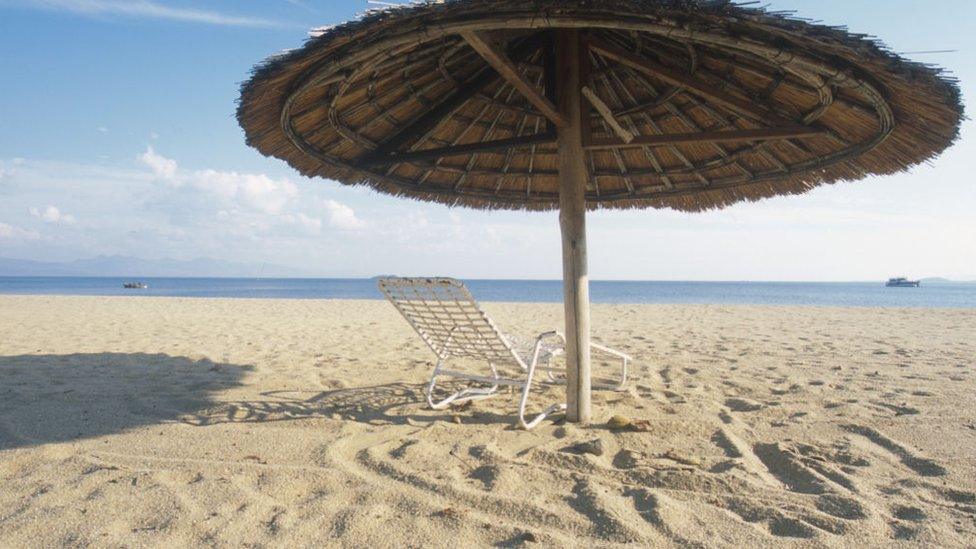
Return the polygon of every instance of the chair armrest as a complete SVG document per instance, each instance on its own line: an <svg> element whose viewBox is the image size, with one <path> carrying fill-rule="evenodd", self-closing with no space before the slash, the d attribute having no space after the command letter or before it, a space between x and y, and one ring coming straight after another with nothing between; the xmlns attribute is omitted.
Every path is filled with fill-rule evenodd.
<svg viewBox="0 0 976 549"><path fill-rule="evenodd" d="M624 360L631 361L632 357L622 352L591 341L590 344L591 350L596 350ZM536 341L540 341L548 337L558 337L562 342L565 347L566 340L564 334L558 331L550 331L539 335Z"/></svg>
<svg viewBox="0 0 976 549"><path fill-rule="evenodd" d="M620 360L621 364L621 370L619 380L611 384L594 383L592 387L604 389L620 390L624 388L627 382L628 377L629 363L633 361L631 356L619 351L591 341L590 346L591 352L596 351L610 356ZM541 346L543 341L547 338L557 337L565 345L565 337L561 332L555 331L551 331L538 335L536 343L536 352ZM556 381L551 368L545 368L547 374L551 383ZM534 359L539 355L535 354Z"/></svg>
<svg viewBox="0 0 976 549"><path fill-rule="evenodd" d="M559 331L550 331L548 332L543 332L537 336L533 347L533 351L530 368L534 369L538 364L538 360L544 344L545 340L555 338L559 340L564 348L565 344L565 338ZM554 355L560 351L560 349L546 350Z"/></svg>
<svg viewBox="0 0 976 549"><path fill-rule="evenodd" d="M553 331L544 332L538 335L536 339L536 343L539 344L547 339L554 338L558 339L564 346L566 342L565 336L561 332L553 330Z"/></svg>
<svg viewBox="0 0 976 549"><path fill-rule="evenodd" d="M594 343L591 340L591 349L594 349L618 358L630 361L633 358L624 353L600 344Z"/></svg>

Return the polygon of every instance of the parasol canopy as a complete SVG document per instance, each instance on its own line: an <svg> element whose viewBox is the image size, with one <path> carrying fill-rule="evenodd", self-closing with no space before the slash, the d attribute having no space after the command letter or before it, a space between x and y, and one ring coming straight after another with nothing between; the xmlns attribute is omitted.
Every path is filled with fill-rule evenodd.
<svg viewBox="0 0 976 549"><path fill-rule="evenodd" d="M448 0L373 11L356 21L321 30L301 48L267 59L242 87L238 116L248 144L267 155L283 159L304 175L369 186L381 192L452 205L492 209L559 210L563 237L570 420L588 418L588 297L585 252L585 210L599 208L667 208L696 211L782 194L800 194L820 184L899 172L937 156L957 138L963 113L958 85L935 67L904 60L869 37L722 0L493 0Z"/></svg>

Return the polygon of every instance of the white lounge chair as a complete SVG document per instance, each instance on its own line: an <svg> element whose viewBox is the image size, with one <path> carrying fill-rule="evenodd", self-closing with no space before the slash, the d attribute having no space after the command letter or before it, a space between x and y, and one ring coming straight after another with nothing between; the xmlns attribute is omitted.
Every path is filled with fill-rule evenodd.
<svg viewBox="0 0 976 549"><path fill-rule="evenodd" d="M449 278L412 278L386 277L378 280L378 287L432 350L438 359L426 390L426 397L432 409L442 409L451 404L493 396L502 385L521 387L522 393L519 407L518 426L530 430L551 413L567 408L565 403L551 405L530 421L525 420L525 410L534 376L539 369L546 372L545 383L564 383L564 369L552 367L552 359L562 353L566 340L560 332L552 331L539 334L533 342L523 342L502 333L481 309L461 281ZM621 363L619 378L608 384L593 383L593 388L620 389L626 382L630 357L626 354L591 342L591 352L603 353ZM433 393L438 376L446 376L484 384L488 387L470 386L435 402ZM481 359L487 363L486 375L478 375L445 368L446 363L453 358ZM497 366L513 366L521 374L518 378L502 376Z"/></svg>

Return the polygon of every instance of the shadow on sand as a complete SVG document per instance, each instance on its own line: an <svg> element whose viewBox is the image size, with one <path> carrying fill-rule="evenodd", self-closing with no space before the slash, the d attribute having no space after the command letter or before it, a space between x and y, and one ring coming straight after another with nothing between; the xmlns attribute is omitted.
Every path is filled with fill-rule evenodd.
<svg viewBox="0 0 976 549"><path fill-rule="evenodd" d="M454 414L451 410L430 410L427 406L422 384L390 383L381 385L321 391L268 391L261 394L262 400L223 402L185 418L186 422L200 426L224 423L258 423L316 418L327 418L349 420L373 425L384 424L408 424L420 425L443 421L452 421ZM463 423L477 424L514 424L515 415L502 415L475 407L464 411Z"/></svg>
<svg viewBox="0 0 976 549"><path fill-rule="evenodd" d="M89 354L0 356L0 450L29 447L47 443L75 441L123 432L138 427L175 422L198 426L232 423L258 423L319 418L336 419L372 424L402 424L423 425L443 421L452 421L458 412L447 410L434 411L427 408L422 384L396 383L321 391L284 390L263 392L255 399L229 401L214 397L225 390L241 386L243 377L254 367L158 354L93 353ZM463 424L514 424L516 415L494 412L477 404L461 413ZM509 403L490 406L493 410L513 412L517 406L514 395Z"/></svg>
<svg viewBox="0 0 976 549"><path fill-rule="evenodd" d="M0 356L0 450L84 439L121 432L137 427L182 420L212 406L214 394L241 385L241 380L253 366L231 364L158 354L93 353L89 354Z"/></svg>

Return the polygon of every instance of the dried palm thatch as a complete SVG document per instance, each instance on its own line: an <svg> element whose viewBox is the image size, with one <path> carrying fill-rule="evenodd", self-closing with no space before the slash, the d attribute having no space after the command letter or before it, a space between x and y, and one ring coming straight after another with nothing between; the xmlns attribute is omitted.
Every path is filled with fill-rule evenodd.
<svg viewBox="0 0 976 549"><path fill-rule="evenodd" d="M937 68L905 60L868 37L721 0L606 0L600 1L450 0L371 12L358 21L326 29L301 48L266 60L242 88L238 117L249 144L264 154L281 158L303 174L370 186L385 193L469 207L544 210L559 207L555 125L559 115L547 109L559 92L552 62L552 29L580 29L584 46L583 132L588 179L585 197L587 208L668 207L692 212L780 194L800 194L820 184L898 172L935 157L957 138L963 111L958 86Z"/></svg>

